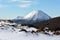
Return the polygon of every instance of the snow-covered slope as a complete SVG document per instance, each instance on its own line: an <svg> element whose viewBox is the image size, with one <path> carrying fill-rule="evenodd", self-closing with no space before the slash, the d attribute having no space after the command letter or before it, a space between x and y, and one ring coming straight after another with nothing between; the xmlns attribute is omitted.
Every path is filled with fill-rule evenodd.
<svg viewBox="0 0 60 40"><path fill-rule="evenodd" d="M29 14L24 17L24 19L31 20L35 20L38 21L36 20L42 21L50 19L51 17L47 15L47 14L40 10L35 10L29 13Z"/></svg>
<svg viewBox="0 0 60 40"><path fill-rule="evenodd" d="M0 25L2 25L2 24L6 26L0 26L0 40L60 40L60 35L58 35L56 36L56 35L54 35L52 36L52 35L46 35L42 33L31 33L32 30L35 30L36 31L37 29L32 27L30 28L28 26L19 26L20 28L19 29L14 27L15 27L9 26L5 24L6 22L0 22ZM23 28L23 29L26 29L28 32L20 31ZM20 32L19 31L20 31Z"/></svg>
<svg viewBox="0 0 60 40"><path fill-rule="evenodd" d="M15 30L15 32L12 28L12 27L7 28L7 30L4 26L3 28L5 29L0 29L0 40L60 40L60 34L59 36L53 35L54 36L49 35L51 36L40 33L39 32L37 36L37 34L33 34L29 32L27 33L23 31L22 32L16 31L19 29L14 28ZM27 30L29 30L28 28ZM1 28L1 27L0 26L0 28ZM33 29L33 28L32 27L32 29Z"/></svg>

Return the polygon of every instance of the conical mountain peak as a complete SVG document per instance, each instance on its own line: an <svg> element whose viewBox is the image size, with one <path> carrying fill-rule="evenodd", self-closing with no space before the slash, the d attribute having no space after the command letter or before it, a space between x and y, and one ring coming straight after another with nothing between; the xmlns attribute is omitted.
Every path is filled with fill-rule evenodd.
<svg viewBox="0 0 60 40"><path fill-rule="evenodd" d="M31 20L37 20L41 21L50 19L51 17L47 15L47 14L40 10L33 10L33 11L29 13L29 14L24 17L24 19Z"/></svg>
<svg viewBox="0 0 60 40"><path fill-rule="evenodd" d="M51 19L51 17L42 11L40 10L34 10L27 15L20 19L19 20L20 17L17 18L19 19L16 20L12 20L15 22L26 23L30 24L43 21Z"/></svg>

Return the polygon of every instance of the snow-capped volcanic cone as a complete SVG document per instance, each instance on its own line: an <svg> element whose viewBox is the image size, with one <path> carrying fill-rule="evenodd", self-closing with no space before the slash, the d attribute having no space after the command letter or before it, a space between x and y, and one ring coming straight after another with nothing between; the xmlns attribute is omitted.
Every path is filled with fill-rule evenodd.
<svg viewBox="0 0 60 40"><path fill-rule="evenodd" d="M22 18L18 17L16 17L18 18L11 21L19 23L25 23L26 25L26 23L29 24L30 24L43 21L51 19L51 17L47 15L47 14L40 10L36 10L31 12L30 13Z"/></svg>
<svg viewBox="0 0 60 40"><path fill-rule="evenodd" d="M49 20L51 17L42 11L40 10L35 10L29 13L29 14L24 17L24 19L36 21L40 21Z"/></svg>

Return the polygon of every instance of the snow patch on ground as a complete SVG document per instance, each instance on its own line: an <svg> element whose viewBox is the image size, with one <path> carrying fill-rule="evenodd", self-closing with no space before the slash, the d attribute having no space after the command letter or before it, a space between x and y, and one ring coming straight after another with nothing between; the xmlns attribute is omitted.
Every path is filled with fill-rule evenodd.
<svg viewBox="0 0 60 40"><path fill-rule="evenodd" d="M42 34L39 34L39 35L28 33L30 34L23 32L16 32L18 33L14 32L0 32L0 39L3 40L60 40L60 36L50 36Z"/></svg>
<svg viewBox="0 0 60 40"><path fill-rule="evenodd" d="M12 28L14 27L9 27L8 28L7 30L6 27L3 27L5 29L1 29L2 27L0 27L0 36L0 40L60 40L60 34L59 36L53 35L54 36L49 35L41 34L43 33L38 33L38 36L37 34L33 34L29 32L27 33L23 31L21 32L19 32L19 29L15 28L14 28L15 30L15 32ZM35 30L34 28L30 28L30 29L34 29ZM27 28L27 30L28 30L28 29Z"/></svg>

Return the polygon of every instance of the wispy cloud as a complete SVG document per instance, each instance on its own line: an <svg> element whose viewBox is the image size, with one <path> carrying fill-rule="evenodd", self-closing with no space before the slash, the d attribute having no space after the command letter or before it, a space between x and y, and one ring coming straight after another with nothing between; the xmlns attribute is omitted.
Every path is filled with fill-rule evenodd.
<svg viewBox="0 0 60 40"><path fill-rule="evenodd" d="M17 3L18 7L24 8L26 8L32 5L30 3L33 1L31 0L9 0L12 2L18 2L22 3L18 5Z"/></svg>
<svg viewBox="0 0 60 40"><path fill-rule="evenodd" d="M26 8L32 6L32 5L37 5L37 2L35 0L3 0L6 3L6 1L8 6L5 5L0 5L0 8L6 8L6 7L14 7L18 5L18 7L20 7L20 8ZM10 4L11 6L9 6ZM10 3L11 3L11 4ZM13 4L12 3L13 3Z"/></svg>
<svg viewBox="0 0 60 40"><path fill-rule="evenodd" d="M32 2L32 0L23 0L20 2L27 3Z"/></svg>
<svg viewBox="0 0 60 40"><path fill-rule="evenodd" d="M31 2L33 0L8 0L6 1L15 2Z"/></svg>
<svg viewBox="0 0 60 40"><path fill-rule="evenodd" d="M19 2L21 0L10 0L8 1L15 2Z"/></svg>
<svg viewBox="0 0 60 40"><path fill-rule="evenodd" d="M30 4L22 4L18 5L18 7L25 8L29 7L30 6L32 5Z"/></svg>

